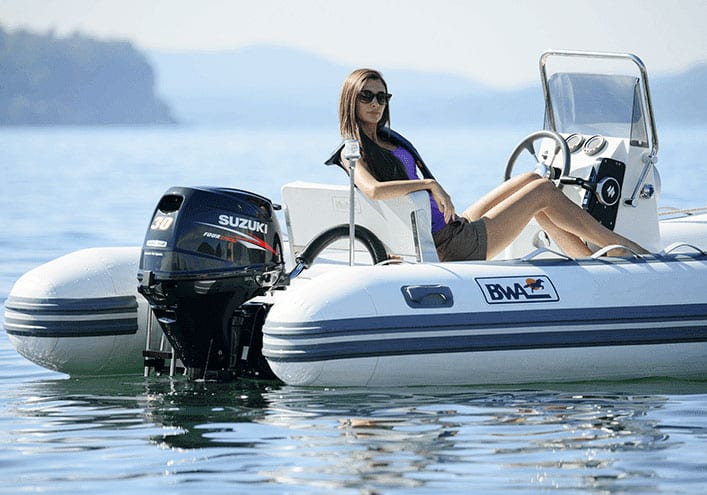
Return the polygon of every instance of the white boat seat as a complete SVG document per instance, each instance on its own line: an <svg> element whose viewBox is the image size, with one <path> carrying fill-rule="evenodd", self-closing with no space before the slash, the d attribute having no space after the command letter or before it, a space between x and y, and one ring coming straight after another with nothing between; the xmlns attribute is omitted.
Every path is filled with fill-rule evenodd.
<svg viewBox="0 0 707 495"><path fill-rule="evenodd" d="M439 261L431 232L431 216L429 198L427 191L419 191L402 197L385 200L371 200L357 189L355 193L355 223L365 227L374 233L384 245L389 255L396 255L408 261L429 262ZM281 192L290 247L293 257L297 257L312 239L331 227L349 224L349 187L344 185L331 185L297 181L283 185ZM348 250L348 241L338 241L331 246ZM357 247L357 251L363 251L363 247Z"/></svg>

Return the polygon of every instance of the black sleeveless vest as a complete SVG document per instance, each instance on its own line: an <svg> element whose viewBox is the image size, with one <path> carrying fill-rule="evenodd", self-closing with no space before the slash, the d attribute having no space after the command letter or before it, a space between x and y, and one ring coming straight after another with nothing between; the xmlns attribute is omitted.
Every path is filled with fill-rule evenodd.
<svg viewBox="0 0 707 495"><path fill-rule="evenodd" d="M402 163L389 151L377 145L362 133L362 148L371 172L378 181L405 180L409 179ZM419 153L410 142L401 135L391 129L386 127L379 129L380 136L395 145L405 148L415 159L424 178L434 178L422 159ZM348 173L348 168L342 164L340 155L343 148L342 143L324 163L328 165L337 165Z"/></svg>

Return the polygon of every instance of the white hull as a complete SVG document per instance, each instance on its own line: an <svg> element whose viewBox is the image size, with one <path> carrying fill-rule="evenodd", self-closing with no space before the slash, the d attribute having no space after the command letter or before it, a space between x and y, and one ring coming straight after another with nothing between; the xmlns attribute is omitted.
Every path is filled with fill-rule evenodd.
<svg viewBox="0 0 707 495"><path fill-rule="evenodd" d="M674 259L643 261L608 260L579 262L555 260L383 266L338 270L305 283L277 300L264 324L264 353L276 374L288 384L328 386L341 385L364 386L551 382L602 379L625 379L658 376L698 378L707 376L707 258L698 260ZM408 286L428 291L430 307L411 307L403 294ZM526 286L531 281L542 281L542 288L534 291ZM435 308L445 298L454 300L450 306Z"/></svg>
<svg viewBox="0 0 707 495"><path fill-rule="evenodd" d="M613 260L572 262L555 260L409 264L355 267L318 263L285 291L277 291L267 300L273 304L264 328L264 351L274 372L286 383L302 385L382 385L501 383L622 379L656 376L699 378L707 377L707 302L707 261L688 254L643 262ZM136 289L140 247L80 250L31 270L17 281L6 303L5 328L10 340L22 356L44 367L72 375L136 374L142 373L149 305ZM551 301L524 302L522 294L494 302L479 286L484 281L525 281L530 278L550 281L554 290ZM400 289L405 286L446 286L454 297L452 307L411 308ZM664 236L684 235L686 220L665 221ZM150 348L158 348L162 333L155 324ZM603 331L586 346L577 345L578 340ZM706 215L689 219L690 224L704 223ZM640 335L647 335L658 342L642 343ZM327 358L301 357L312 351ZM356 354L353 358L341 355L340 348ZM615 346L605 336L621 337ZM466 350L455 349L455 341Z"/></svg>
<svg viewBox="0 0 707 495"><path fill-rule="evenodd" d="M691 344L603 347L594 349L578 348L539 350L492 351L467 353L448 353L440 355L385 356L370 358L335 360L297 365L282 363L270 363L276 373L287 384L313 386L356 386L375 387L394 386L519 384L600 381L617 381L656 377L688 379L704 379L707 373L704 362L707 357L707 344Z"/></svg>
<svg viewBox="0 0 707 495"><path fill-rule="evenodd" d="M10 341L21 355L43 367L72 375L96 375L137 373L143 370L142 352L146 344L146 325L149 305L137 292L136 276L140 252L140 247L102 248L81 250L56 259L26 273L15 284L7 300L4 325Z"/></svg>

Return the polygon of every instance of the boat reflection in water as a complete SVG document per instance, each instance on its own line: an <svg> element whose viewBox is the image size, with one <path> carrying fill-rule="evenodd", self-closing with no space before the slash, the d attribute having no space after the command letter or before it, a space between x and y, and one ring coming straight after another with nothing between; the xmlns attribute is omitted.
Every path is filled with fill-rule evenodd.
<svg viewBox="0 0 707 495"><path fill-rule="evenodd" d="M110 479L143 480L144 486L160 483L188 483L194 487L246 487L252 484L300 490L391 490L418 487L448 491L475 485L483 488L528 490L551 486L556 488L621 490L637 486L650 491L696 468L700 458L686 457L681 435L705 428L687 405L691 393L705 393L705 382L647 381L595 384L569 384L537 389L423 387L391 389L310 389L256 381L208 383L154 377L149 379L93 379L47 380L28 384L22 394L30 400L8 399L15 403L16 429L7 433L24 438L18 449L41 454L46 463L62 462L70 452L72 463L63 469L61 479L51 479L53 489L99 485ZM105 469L105 458L114 459L115 469ZM682 458L684 464L664 463L667 458Z"/></svg>

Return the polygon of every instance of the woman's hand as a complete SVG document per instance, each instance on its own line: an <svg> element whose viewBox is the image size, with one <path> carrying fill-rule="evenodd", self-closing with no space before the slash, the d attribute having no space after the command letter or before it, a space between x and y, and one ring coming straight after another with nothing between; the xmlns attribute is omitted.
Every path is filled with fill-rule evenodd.
<svg viewBox="0 0 707 495"><path fill-rule="evenodd" d="M447 224L454 220L456 216L455 213L455 208L451 198L438 182L434 181L430 191L441 213L442 213Z"/></svg>

